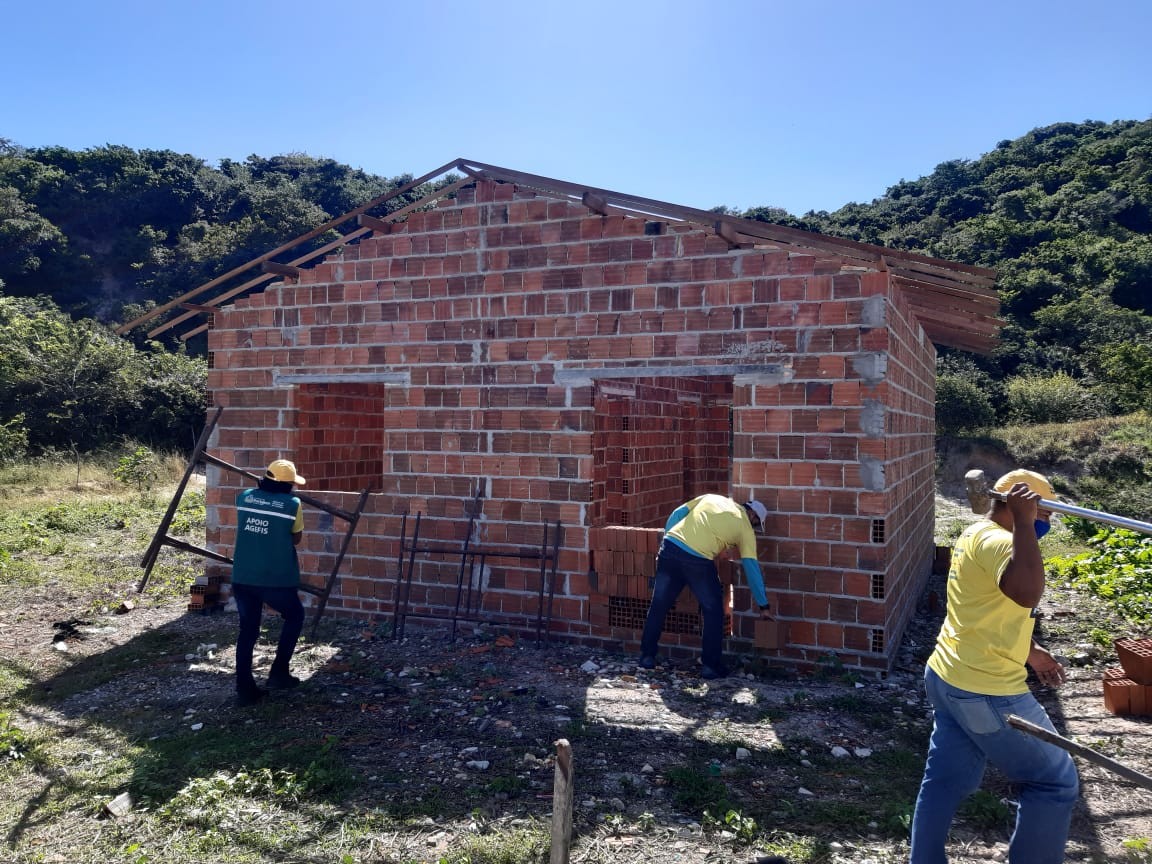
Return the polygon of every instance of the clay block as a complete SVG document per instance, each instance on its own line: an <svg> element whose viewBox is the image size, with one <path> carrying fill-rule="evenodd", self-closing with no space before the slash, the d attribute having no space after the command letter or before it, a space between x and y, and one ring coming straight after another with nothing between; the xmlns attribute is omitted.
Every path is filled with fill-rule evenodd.
<svg viewBox="0 0 1152 864"><path fill-rule="evenodd" d="M1126 638L1115 641L1114 645L1121 664L1124 670L1126 677L1141 685L1152 685L1152 639L1144 638L1139 639Z"/></svg>
<svg viewBox="0 0 1152 864"><path fill-rule="evenodd" d="M1131 713L1131 704L1130 700L1131 692L1137 685L1129 679L1122 677L1122 670L1109 670L1105 674L1103 681L1104 691L1104 701L1106 710L1115 715L1127 715ZM1120 673L1115 675L1109 673Z"/></svg>
<svg viewBox="0 0 1152 864"><path fill-rule="evenodd" d="M759 619L755 622L755 647L764 650L779 650L787 646L788 640L788 625L782 622Z"/></svg>

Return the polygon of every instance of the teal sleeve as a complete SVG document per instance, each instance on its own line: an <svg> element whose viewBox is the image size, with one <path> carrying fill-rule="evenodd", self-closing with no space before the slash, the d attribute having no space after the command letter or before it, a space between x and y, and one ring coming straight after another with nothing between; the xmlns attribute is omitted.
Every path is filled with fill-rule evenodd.
<svg viewBox="0 0 1152 864"><path fill-rule="evenodd" d="M752 592L754 600L761 608L769 605L760 568L756 558L742 558L741 562L747 582Z"/></svg>
<svg viewBox="0 0 1152 864"><path fill-rule="evenodd" d="M688 505L681 505L669 516L664 529L667 532L684 519L689 512Z"/></svg>

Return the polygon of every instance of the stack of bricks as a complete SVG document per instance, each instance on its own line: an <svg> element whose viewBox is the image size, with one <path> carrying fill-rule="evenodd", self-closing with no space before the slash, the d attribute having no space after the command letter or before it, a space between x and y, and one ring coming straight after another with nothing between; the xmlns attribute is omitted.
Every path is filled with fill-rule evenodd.
<svg viewBox="0 0 1152 864"><path fill-rule="evenodd" d="M220 590L225 577L218 575L202 575L197 577L190 589L189 596L188 611L209 612L221 603Z"/></svg>
<svg viewBox="0 0 1152 864"><path fill-rule="evenodd" d="M597 575L598 593L602 595L646 599L650 597L652 582L655 573L656 557L663 534L662 530L630 527L592 527L590 531L591 566Z"/></svg>
<svg viewBox="0 0 1152 864"><path fill-rule="evenodd" d="M1119 639L1114 643L1122 668L1106 670L1103 678L1105 707L1111 714L1139 716L1152 715L1152 639Z"/></svg>
<svg viewBox="0 0 1152 864"><path fill-rule="evenodd" d="M612 633L614 641L629 644L638 642L648 612L655 574L657 553L663 536L661 529L609 526L589 529L590 558L595 576L595 587L590 605L590 616L594 625ZM685 589L665 620L661 643L684 646L692 650L698 650L702 624L695 598ZM732 633L731 587L725 583L723 597L725 634ZM728 571L722 567L721 576Z"/></svg>

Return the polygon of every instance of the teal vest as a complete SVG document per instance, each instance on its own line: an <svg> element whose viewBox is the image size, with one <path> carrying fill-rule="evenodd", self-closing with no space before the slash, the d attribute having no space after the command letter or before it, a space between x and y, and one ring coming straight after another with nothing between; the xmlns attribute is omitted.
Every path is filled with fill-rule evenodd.
<svg viewBox="0 0 1152 864"><path fill-rule="evenodd" d="M289 494L270 493L257 488L250 488L240 492L236 499L237 515L236 541L233 557L233 583L269 587L295 587L299 585L300 573L295 547L292 541L292 530L302 502Z"/></svg>

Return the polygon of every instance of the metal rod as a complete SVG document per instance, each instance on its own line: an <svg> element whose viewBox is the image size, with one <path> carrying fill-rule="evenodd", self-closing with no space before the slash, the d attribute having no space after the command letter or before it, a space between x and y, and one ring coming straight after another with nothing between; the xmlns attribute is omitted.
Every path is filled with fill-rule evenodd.
<svg viewBox="0 0 1152 864"><path fill-rule="evenodd" d="M164 537L166 536L188 482L223 411L223 406L217 406L215 413L202 430L195 445L184 474L176 490L158 529L140 564L146 569L136 588L136 593L142 593L146 587Z"/></svg>
<svg viewBox="0 0 1152 864"><path fill-rule="evenodd" d="M401 595L403 580L405 547L407 536L407 513L405 512L402 517L397 567L397 578L394 596L394 606L391 638L396 639L399 620Z"/></svg>
<svg viewBox="0 0 1152 864"><path fill-rule="evenodd" d="M1042 499L1036 503L1039 508L1094 521L1137 532L1152 535L1152 524L1121 516L1046 499ZM989 490L987 494L991 498L1002 502L1006 501L1006 493Z"/></svg>
<svg viewBox="0 0 1152 864"><path fill-rule="evenodd" d="M1008 715L1007 723L1017 729L1086 759L1124 777L1145 788L1152 789L1152 778L1098 752L1061 736L1016 715Z"/></svg>
<svg viewBox="0 0 1152 864"><path fill-rule="evenodd" d="M411 586L414 570L415 549L419 534L422 514L418 512L414 524L413 545L409 557L407 578L404 585L403 613L399 616L397 636L398 639L403 637L408 608L410 604Z"/></svg>
<svg viewBox="0 0 1152 864"><path fill-rule="evenodd" d="M290 493L303 502L335 516L349 522L354 522L356 518L353 514L303 492L297 487ZM238 473L258 483L264 477L239 467L219 458L207 453L203 453L200 458L206 462Z"/></svg>
<svg viewBox="0 0 1152 864"><path fill-rule="evenodd" d="M312 638L315 640L320 620L325 611L328 600L338 577L338 573L352 539L367 500L374 486L374 482L361 491L353 517L349 522L348 528L330 574L325 584L323 592L319 594L320 600L315 613L312 626Z"/></svg>

